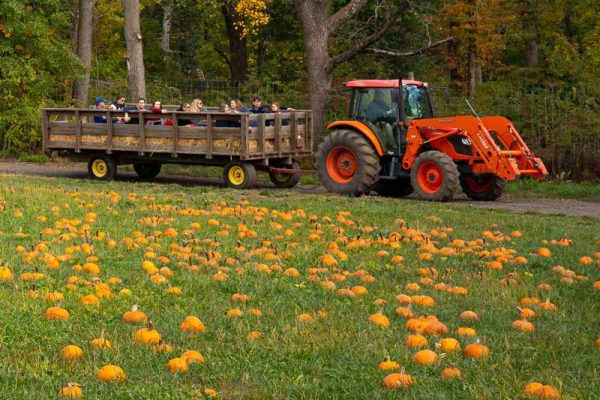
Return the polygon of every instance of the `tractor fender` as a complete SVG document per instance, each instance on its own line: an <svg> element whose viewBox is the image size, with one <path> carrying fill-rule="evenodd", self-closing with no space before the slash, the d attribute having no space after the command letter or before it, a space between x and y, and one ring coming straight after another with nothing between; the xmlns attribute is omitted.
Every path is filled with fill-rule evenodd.
<svg viewBox="0 0 600 400"><path fill-rule="evenodd" d="M381 144L378 138L374 132L367 126L361 122L357 121L337 121L328 125L326 129L341 128L348 128L356 131L365 136L372 145L379 156L383 156L383 149Z"/></svg>

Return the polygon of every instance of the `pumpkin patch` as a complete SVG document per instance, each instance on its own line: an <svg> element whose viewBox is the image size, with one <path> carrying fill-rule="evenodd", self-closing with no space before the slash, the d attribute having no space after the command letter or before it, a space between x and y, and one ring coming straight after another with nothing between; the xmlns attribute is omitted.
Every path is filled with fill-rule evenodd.
<svg viewBox="0 0 600 400"><path fill-rule="evenodd" d="M357 199L278 191L233 192L217 188L57 180L46 178L3 178L0 197L5 207L0 213L0 353L8 387L15 388L14 399L36 391L47 397L76 398L387 398L525 398L537 399L600 398L600 387L594 383L592 369L600 360L597 308L600 298L600 221L571 218L534 216L445 205L374 198Z"/></svg>

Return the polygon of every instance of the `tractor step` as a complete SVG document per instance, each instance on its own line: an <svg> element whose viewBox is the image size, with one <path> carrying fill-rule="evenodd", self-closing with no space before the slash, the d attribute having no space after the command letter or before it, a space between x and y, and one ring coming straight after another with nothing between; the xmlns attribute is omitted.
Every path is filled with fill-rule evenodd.
<svg viewBox="0 0 600 400"><path fill-rule="evenodd" d="M524 155L523 154L523 152L519 150L505 150L501 151L501 153L506 156L512 156L516 157Z"/></svg>

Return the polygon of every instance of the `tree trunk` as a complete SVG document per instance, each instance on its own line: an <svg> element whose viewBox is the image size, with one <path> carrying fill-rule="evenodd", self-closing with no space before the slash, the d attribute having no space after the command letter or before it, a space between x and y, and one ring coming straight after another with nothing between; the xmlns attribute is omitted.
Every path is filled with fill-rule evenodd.
<svg viewBox="0 0 600 400"><path fill-rule="evenodd" d="M242 37L242 30L237 28L236 23L241 22L238 15L235 13L233 1L229 1L221 7L221 11L224 17L228 39L229 39L230 61L229 63L231 75L231 80L234 82L246 81L248 77L248 57L247 52L246 39Z"/></svg>
<svg viewBox="0 0 600 400"><path fill-rule="evenodd" d="M161 43L162 50L166 53L170 53L170 36L172 24L172 19L175 5L173 0L168 0L165 5L163 9L164 14L163 15L162 29L163 28L162 34Z"/></svg>
<svg viewBox="0 0 600 400"><path fill-rule="evenodd" d="M313 111L314 136L313 147L315 152L321 140L326 122L326 110L329 98L328 94L332 81L332 73L331 60L328 49L329 32L327 28L327 5L318 4L313 1L294 0L302 24L306 51L306 59L308 71L308 83L310 107Z"/></svg>
<svg viewBox="0 0 600 400"><path fill-rule="evenodd" d="M142 40L140 25L139 4L139 0L122 0L122 4L125 12L125 23L124 28L127 52L128 82L132 98L145 97L145 73L143 57Z"/></svg>
<svg viewBox="0 0 600 400"><path fill-rule="evenodd" d="M93 0L80 0L79 5L78 31L77 36L77 54L84 69L84 74L82 78L75 81L73 87L73 98L77 106L82 107L86 107L88 103L88 97L90 81L90 72L92 53L92 45L94 2Z"/></svg>
<svg viewBox="0 0 600 400"><path fill-rule="evenodd" d="M467 76L468 84L468 97L471 97L474 93L475 89L478 85L477 74L478 65L476 49L474 44L472 44L469 49L468 72L468 78Z"/></svg>
<svg viewBox="0 0 600 400"><path fill-rule="evenodd" d="M527 67L533 67L537 66L539 61L538 58L538 45L536 37L532 37L528 40L527 45L527 58L526 63Z"/></svg>

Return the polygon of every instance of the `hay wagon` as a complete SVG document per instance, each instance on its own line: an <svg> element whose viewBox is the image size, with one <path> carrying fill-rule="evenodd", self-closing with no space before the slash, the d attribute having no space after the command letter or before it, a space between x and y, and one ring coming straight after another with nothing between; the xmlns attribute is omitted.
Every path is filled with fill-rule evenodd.
<svg viewBox="0 0 600 400"><path fill-rule="evenodd" d="M298 110L267 114L204 112L196 113L169 111L160 115L144 111L129 112L130 123L121 123L124 112L107 110L47 108L42 110L42 127L44 152L88 162L88 174L92 179L107 180L115 177L118 165L132 164L136 173L143 179L151 179L158 175L163 164L178 164L224 166L224 179L227 185L234 188L248 188L255 185L257 170L268 172L273 183L278 187L287 188L297 184L302 173L312 173L301 169L296 158L312 154L313 127L311 110ZM196 125L187 124L188 121L195 121Z"/></svg>

